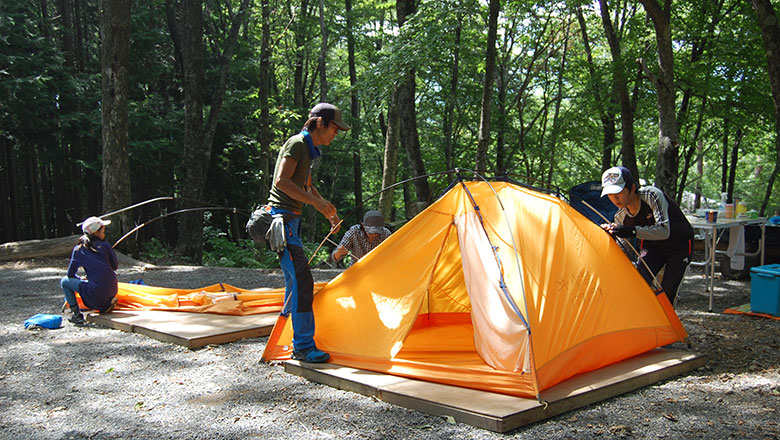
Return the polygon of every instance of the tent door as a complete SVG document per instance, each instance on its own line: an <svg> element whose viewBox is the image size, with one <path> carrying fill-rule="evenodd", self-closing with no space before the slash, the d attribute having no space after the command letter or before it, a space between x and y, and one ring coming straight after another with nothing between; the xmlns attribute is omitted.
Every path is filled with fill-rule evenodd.
<svg viewBox="0 0 780 440"><path fill-rule="evenodd" d="M499 370L529 372L531 368L530 357L530 337L528 329L521 318L517 314L500 286L501 272L490 242L476 213L472 211L455 219L458 235L464 277L472 309L471 316L474 332L475 345L478 353L487 364ZM506 286L509 293L519 287Z"/></svg>

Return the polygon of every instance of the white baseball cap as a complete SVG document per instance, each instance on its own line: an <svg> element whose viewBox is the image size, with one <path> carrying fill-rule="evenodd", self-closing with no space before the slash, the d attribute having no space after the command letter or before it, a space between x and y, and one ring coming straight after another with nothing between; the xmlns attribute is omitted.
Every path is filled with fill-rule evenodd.
<svg viewBox="0 0 780 440"><path fill-rule="evenodd" d="M93 234L99 230L104 226L109 224L112 222L109 220L104 220L98 217L93 216L84 220L82 224L82 229L84 233L89 234Z"/></svg>
<svg viewBox="0 0 780 440"><path fill-rule="evenodd" d="M607 169L602 175L602 188L601 196L620 193L627 185L630 188L634 181L632 174L628 169L624 167L617 166Z"/></svg>

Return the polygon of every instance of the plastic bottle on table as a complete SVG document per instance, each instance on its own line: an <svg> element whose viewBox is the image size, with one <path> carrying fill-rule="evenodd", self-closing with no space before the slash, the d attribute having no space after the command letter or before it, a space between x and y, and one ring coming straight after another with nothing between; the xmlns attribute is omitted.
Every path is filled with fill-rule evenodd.
<svg viewBox="0 0 780 440"><path fill-rule="evenodd" d="M747 217L747 207L745 203L741 201L736 205L736 214L738 218L742 218Z"/></svg>

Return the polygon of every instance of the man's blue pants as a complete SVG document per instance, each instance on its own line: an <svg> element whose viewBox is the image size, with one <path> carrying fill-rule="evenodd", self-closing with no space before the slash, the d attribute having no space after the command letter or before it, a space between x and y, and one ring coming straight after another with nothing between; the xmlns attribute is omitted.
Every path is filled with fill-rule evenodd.
<svg viewBox="0 0 780 440"><path fill-rule="evenodd" d="M281 313L284 316L291 316L293 329L293 347L297 352L315 346L314 338L315 326L312 306L313 298L313 279L299 234L300 218L297 217L285 224L285 232L287 244L284 250L280 255L280 263L285 279L285 306Z"/></svg>

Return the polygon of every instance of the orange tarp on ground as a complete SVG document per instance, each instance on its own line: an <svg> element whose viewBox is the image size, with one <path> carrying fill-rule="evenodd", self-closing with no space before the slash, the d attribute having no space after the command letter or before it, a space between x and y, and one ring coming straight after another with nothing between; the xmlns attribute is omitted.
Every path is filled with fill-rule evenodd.
<svg viewBox="0 0 780 440"><path fill-rule="evenodd" d="M278 312L282 309L284 301L284 288L271 289L267 288L248 290L222 283L195 289L181 289L151 286L119 282L118 287L116 310L156 310L179 311L236 315L246 315ZM315 291L323 287L326 283L316 283ZM85 308L80 298L76 295L81 307Z"/></svg>
<svg viewBox="0 0 780 440"><path fill-rule="evenodd" d="M507 182L460 182L365 257L327 284L315 296L316 344L330 354L333 363L414 378L522 396L539 396L540 392L579 373L594 370L687 337L665 294L657 297L610 236L560 199ZM292 332L288 321L280 317L263 354L266 360L289 358Z"/></svg>

